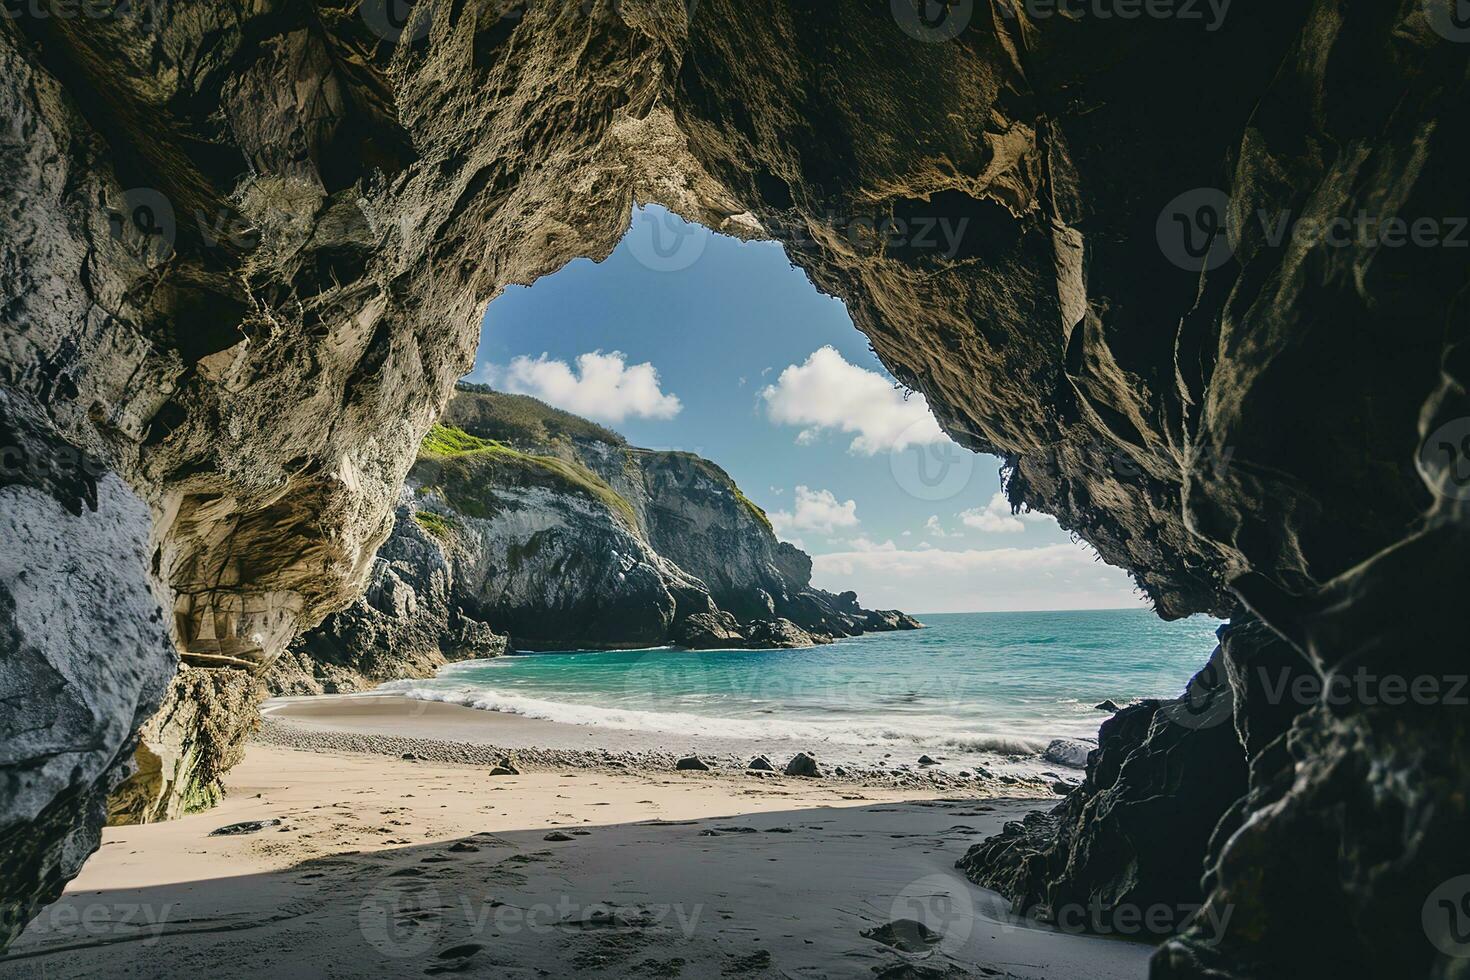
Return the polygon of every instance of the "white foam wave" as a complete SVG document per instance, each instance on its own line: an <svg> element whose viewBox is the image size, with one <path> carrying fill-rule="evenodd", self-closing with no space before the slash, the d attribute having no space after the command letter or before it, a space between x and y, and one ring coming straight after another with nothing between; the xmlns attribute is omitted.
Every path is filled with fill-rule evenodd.
<svg viewBox="0 0 1470 980"><path fill-rule="evenodd" d="M702 738L762 741L824 742L867 747L902 745L964 753L1038 754L1048 745L1047 740L1017 735L920 729L910 718L901 729L890 725L778 720L766 715L758 719L731 718L674 711L655 711L532 698L481 687L445 687L430 681L405 680L386 683L371 692L446 703L572 725L601 727L627 731L663 733Z"/></svg>

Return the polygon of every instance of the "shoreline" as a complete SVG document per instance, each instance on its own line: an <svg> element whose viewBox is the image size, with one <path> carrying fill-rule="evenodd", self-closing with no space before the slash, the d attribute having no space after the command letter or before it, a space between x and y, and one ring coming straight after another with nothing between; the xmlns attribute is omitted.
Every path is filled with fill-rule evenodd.
<svg viewBox="0 0 1470 980"><path fill-rule="evenodd" d="M418 975L721 978L729 977L1022 976L1035 980L1124 980L1143 975L1151 946L1064 932L1014 918L999 897L966 881L954 866L969 846L1036 808L1038 801L903 787L860 787L803 778L751 778L730 773L571 769L562 765L495 778L470 765L328 750L305 751L256 742L226 778L227 796L219 807L170 822L104 829L102 845L57 903L42 911L0 961L0 978L343 976L394 977ZM243 833L219 833L249 821Z"/></svg>
<svg viewBox="0 0 1470 980"><path fill-rule="evenodd" d="M567 724L507 713L391 694L365 693L267 700L261 707L262 724L251 740L263 744L308 751L357 753L444 763L493 767L508 755L524 770L563 768L609 772L673 773L679 759L694 755L714 773L747 779L782 780L902 789L928 789L1033 799L1044 802L1058 797L1055 784L1075 785L1081 774L1074 770L1035 764L983 767L971 764L920 766L915 759L884 758L876 764L848 759L829 763L821 745L795 747L784 740L711 739ZM781 775L786 763L799 750L816 759L822 775L817 778ZM749 770L747 763L760 754L768 758L774 771Z"/></svg>

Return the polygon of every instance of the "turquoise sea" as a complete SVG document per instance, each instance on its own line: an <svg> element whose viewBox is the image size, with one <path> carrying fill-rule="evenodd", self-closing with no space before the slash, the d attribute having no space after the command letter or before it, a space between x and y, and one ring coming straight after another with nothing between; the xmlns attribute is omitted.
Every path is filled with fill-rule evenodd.
<svg viewBox="0 0 1470 980"><path fill-rule="evenodd" d="M977 754L1032 754L1057 737L1094 737L1104 715L1093 707L1107 697L1121 703L1137 698L1177 696L1212 653L1218 622L1203 616L1170 624L1143 609L1083 612L948 614L920 616L927 630L873 634L817 648L797 650L685 652L671 649L527 654L451 665L432 680L394 682L379 691L562 722L682 737L822 743L829 749L928 751L955 759Z"/></svg>

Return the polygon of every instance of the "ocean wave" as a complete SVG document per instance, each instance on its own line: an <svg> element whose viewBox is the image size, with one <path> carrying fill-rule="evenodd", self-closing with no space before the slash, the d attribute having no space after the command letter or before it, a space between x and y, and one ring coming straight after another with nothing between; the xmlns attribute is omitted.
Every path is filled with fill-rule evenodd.
<svg viewBox="0 0 1470 980"><path fill-rule="evenodd" d="M654 711L533 698L485 688L435 686L432 681L405 680L386 683L372 692L510 714L564 724L709 738L760 741L822 742L877 748L899 745L974 754L1039 754L1048 745L1048 740L1010 734L915 730L911 719L901 729L888 724L858 725L789 720L732 718L673 711Z"/></svg>

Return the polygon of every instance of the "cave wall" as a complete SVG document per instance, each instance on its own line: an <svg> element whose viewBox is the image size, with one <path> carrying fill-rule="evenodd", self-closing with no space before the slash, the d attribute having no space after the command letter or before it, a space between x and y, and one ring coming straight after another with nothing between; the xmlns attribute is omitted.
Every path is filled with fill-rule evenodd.
<svg viewBox="0 0 1470 980"><path fill-rule="evenodd" d="M1214 30L1189 20L1038 16L1007 0L950 3L935 23L907 0L598 0L518 4L502 0L426 0L400 21L379 0L148 4L144 19L36 13L0 20L0 158L11 177L0 191L0 385L40 409L47 432L103 461L152 513L144 566L128 587L161 595L182 661L196 670L260 670L303 628L351 601L363 586L415 448L471 358L483 305L501 289L612 250L635 199L661 203L721 231L778 239L819 288L842 298L893 374L926 396L947 430L966 445L1005 457L1012 501L1049 513L1135 576L1163 616L1251 611L1294 642L1314 672L1338 669L1365 643L1401 672L1439 663L1398 638L1407 619L1438 644L1450 635L1441 610L1404 612L1410 596L1458 583L1456 475L1416 464L1423 438L1462 417L1466 263L1454 219L1470 212L1463 172L1467 54L1447 0L1237 0ZM1393 772L1435 828L1449 818L1411 751L1446 724L1443 708L1374 720L1354 705L1334 714L1313 710L1294 723L1295 783L1219 847L1211 888L1268 911L1276 900L1232 878L1231 853L1245 838L1282 839L1349 741L1393 730L1394 746L1370 740L1363 773ZM1435 242L1387 245L1379 234L1330 241L1307 223L1362 214L1433 224ZM1324 874L1318 882L1363 916L1382 909L1371 882ZM1208 950L1217 970L1244 974L1255 937ZM1188 976L1204 959L1187 937L1160 961ZM1331 597L1378 614L1334 633ZM1408 942L1402 916L1390 916L1378 943ZM1369 808L1362 821L1383 834L1396 813ZM1311 825L1345 846L1357 826ZM1308 230L1275 238L1282 215ZM51 823L15 830L50 840Z"/></svg>

